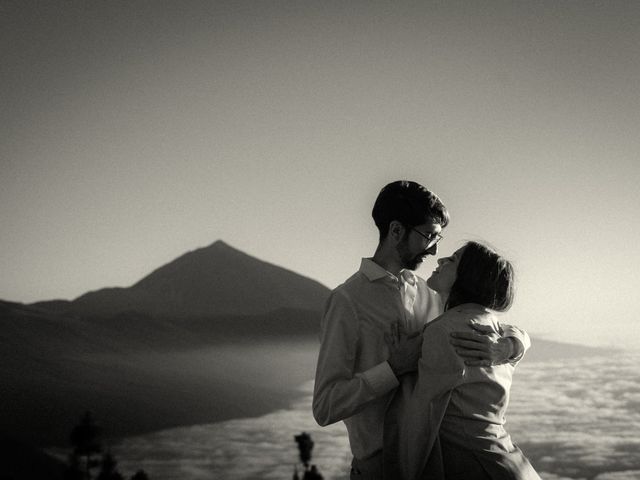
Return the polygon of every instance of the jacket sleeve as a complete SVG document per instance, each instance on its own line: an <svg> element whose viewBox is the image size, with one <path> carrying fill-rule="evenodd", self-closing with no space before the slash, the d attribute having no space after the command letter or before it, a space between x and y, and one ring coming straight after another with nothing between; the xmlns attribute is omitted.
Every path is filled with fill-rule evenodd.
<svg viewBox="0 0 640 480"><path fill-rule="evenodd" d="M317 365L312 406L314 418L320 426L325 426L347 418L357 413L369 402L386 394L398 386L399 382L387 362L380 363L365 371L357 372L357 354L360 337L357 313L352 302L346 293L341 291L334 291L327 302L321 325L321 343Z"/></svg>

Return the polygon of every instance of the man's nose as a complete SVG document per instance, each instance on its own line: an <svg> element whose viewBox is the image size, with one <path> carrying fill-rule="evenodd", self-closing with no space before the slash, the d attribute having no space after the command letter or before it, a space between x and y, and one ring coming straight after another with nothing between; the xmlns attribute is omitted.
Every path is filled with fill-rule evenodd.
<svg viewBox="0 0 640 480"><path fill-rule="evenodd" d="M435 244L428 249L426 250L427 254L432 255L436 255L437 253L437 244ZM439 264L439 259L438 262Z"/></svg>

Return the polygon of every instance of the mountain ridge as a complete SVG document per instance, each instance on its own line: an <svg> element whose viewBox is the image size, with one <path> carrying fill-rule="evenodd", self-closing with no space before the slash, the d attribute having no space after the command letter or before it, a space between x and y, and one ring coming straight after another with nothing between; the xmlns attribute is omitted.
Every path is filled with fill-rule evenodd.
<svg viewBox="0 0 640 480"><path fill-rule="evenodd" d="M317 311L321 309L329 293L329 289L313 279L247 254L231 246L222 240L218 240L208 246L188 251L156 269L129 287L109 287L87 292L70 301L60 300L41 301L28 304L34 307L62 313L98 316L110 316L124 312L137 312L159 317L176 316L193 317L229 315L258 315L282 309L307 309Z"/></svg>

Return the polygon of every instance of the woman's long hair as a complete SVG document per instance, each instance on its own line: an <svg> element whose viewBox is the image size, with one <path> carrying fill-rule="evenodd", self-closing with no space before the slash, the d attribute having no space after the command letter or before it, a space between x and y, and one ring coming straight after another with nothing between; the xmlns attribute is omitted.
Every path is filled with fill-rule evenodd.
<svg viewBox="0 0 640 480"><path fill-rule="evenodd" d="M445 308L448 309L466 303L475 303L496 311L505 311L509 309L513 302L515 292L514 281L514 271L511 263L486 246L476 242L470 241L465 246L457 268L457 277L451 289Z"/></svg>

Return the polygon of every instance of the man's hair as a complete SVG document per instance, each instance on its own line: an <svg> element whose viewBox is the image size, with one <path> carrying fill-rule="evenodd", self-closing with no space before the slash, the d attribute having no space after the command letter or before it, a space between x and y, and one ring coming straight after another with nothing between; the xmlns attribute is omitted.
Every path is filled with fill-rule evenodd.
<svg viewBox="0 0 640 480"><path fill-rule="evenodd" d="M514 270L512 264L487 246L471 241L466 244L457 267L457 277L450 291L446 307L447 309L466 303L475 303L496 311L505 311L509 309L513 302L515 292L514 277Z"/></svg>
<svg viewBox="0 0 640 480"><path fill-rule="evenodd" d="M375 202L372 212L372 216L380 234L380 241L385 239L389 231L389 226L392 221L398 221L408 228L431 222L440 224L443 229L449 222L449 214L446 208L437 195L431 192L421 185L412 181L401 180L390 183L381 190Z"/></svg>

